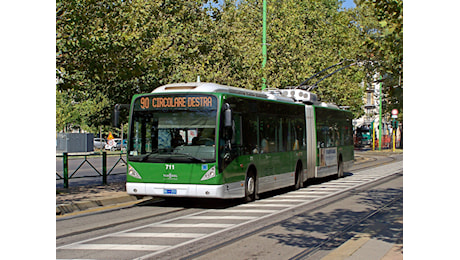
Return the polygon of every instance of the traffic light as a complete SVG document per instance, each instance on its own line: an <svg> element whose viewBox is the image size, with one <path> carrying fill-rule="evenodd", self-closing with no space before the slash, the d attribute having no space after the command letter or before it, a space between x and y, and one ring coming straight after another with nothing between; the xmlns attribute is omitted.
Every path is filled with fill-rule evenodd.
<svg viewBox="0 0 460 260"><path fill-rule="evenodd" d="M399 122L395 119L393 119L391 123L393 129L397 129L399 124Z"/></svg>

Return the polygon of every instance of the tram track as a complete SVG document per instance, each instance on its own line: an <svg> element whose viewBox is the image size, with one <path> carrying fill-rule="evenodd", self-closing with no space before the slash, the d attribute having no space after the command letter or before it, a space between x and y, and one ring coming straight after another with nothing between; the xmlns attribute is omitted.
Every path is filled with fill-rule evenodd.
<svg viewBox="0 0 460 260"><path fill-rule="evenodd" d="M217 204L215 200L202 200L184 199L187 201L183 201L172 199L151 199L137 204L108 210L73 216L58 219L55 221L60 222L77 218L109 214L116 211L129 211L135 208L145 208L150 207L161 208L178 207L178 208L170 211L157 213L156 211L140 217L131 218L124 220L89 228L69 232L56 236L56 240L72 237L87 233L93 232L124 225L130 223L140 222L155 218L164 219L177 216L189 214L191 209L205 210L210 208L217 207L228 208L243 203L241 200L218 200ZM366 161L358 164L354 165L351 171L360 171L383 165L389 164L397 160L397 158L374 155L372 156L368 156ZM289 188L287 188L265 193L261 197L262 199L271 197L282 194L290 190ZM311 180L307 185L322 183L330 181L331 177Z"/></svg>
<svg viewBox="0 0 460 260"><path fill-rule="evenodd" d="M62 259L69 257L68 253L75 252L70 258L82 258L78 253L83 249L101 250L116 247L120 250L125 247L129 250L151 250L151 253L143 254L139 251L133 251L129 258L143 259L160 258L168 259L173 258L192 258L209 253L248 237L254 236L298 214L320 209L340 200L353 195L368 187L381 183L393 176L402 164L400 163L374 171L353 170L353 174L346 175L346 177L335 180L324 180L318 183L310 183L307 188L295 191L282 190L271 194L265 195L263 199L247 204L236 201L221 200L213 205L211 201L195 200L195 205L189 205L182 200L158 202L153 203L145 202L139 206L112 212L108 215L99 215L100 218L116 218L123 221L114 221L110 224L105 223L102 227L86 228L80 231L71 231L72 234L60 235L57 241L57 251ZM186 232L195 232L191 234L199 237L187 241L161 240L150 245L144 245L147 240L138 240L140 244L134 245L127 241L121 244L122 237L141 236L148 234L165 236L190 235ZM89 218L76 218L76 222L88 221ZM225 221L224 219L240 219L245 221ZM191 231L185 229L181 232L181 227L190 227ZM321 190L318 195L308 195ZM381 163L389 163L393 158ZM122 220L121 215L129 216ZM158 214L160 210L164 210L162 214ZM93 215L93 219L99 216ZM98 258L95 254L92 258ZM144 214L133 217L140 213Z"/></svg>
<svg viewBox="0 0 460 260"><path fill-rule="evenodd" d="M89 233L102 234L106 232L105 230L121 230L127 225L141 225L154 220L155 222L177 217L184 216L188 214L194 214L202 212L212 208L229 208L243 203L238 200L227 201L225 200L218 203L209 203L209 201L203 202L204 201L189 200L185 203L192 202L188 205L184 205L184 203L179 200L174 201L160 200L155 201L145 201L139 204L124 208L118 209L118 212L126 212L127 216L132 210L139 209L146 209L147 212L151 206L156 209L175 208L169 211L158 213L158 211L138 217L131 217L121 221L116 221L108 224L72 231L56 236L56 240L64 240L77 241L85 234ZM381 156L373 156L372 161L367 161L366 163L372 163L372 165L364 165L364 167L353 167L352 171L359 171L382 165L388 164L395 161L397 159L389 157L387 160L381 160ZM263 198L268 198L282 194L286 192L286 190L279 190L264 195ZM331 180L325 179L321 180L316 180L320 183L326 183ZM97 213L92 213L93 217L103 216ZM66 244L70 241L66 242L62 241L57 244ZM103 214L112 214L115 209L110 212L106 212ZM251 233L244 236L249 236L254 233ZM261 232L267 228L259 230ZM360 166L364 164L356 164ZM323 200L327 201L328 199Z"/></svg>
<svg viewBox="0 0 460 260"><path fill-rule="evenodd" d="M111 223L106 225L102 225L97 227L86 229L71 232L56 236L56 240L74 236L86 233L92 232L109 228L113 228L113 227L134 222L140 221L153 218L154 217L158 217L167 216L175 213L179 213L183 212L187 210L186 208L181 208L183 209L179 209L168 212L157 214L149 215L132 219L128 219L124 221L120 221L115 223ZM130 206L123 209L128 209L133 207L134 206ZM107 213L109 212L104 212Z"/></svg>
<svg viewBox="0 0 460 260"><path fill-rule="evenodd" d="M353 228L356 227L370 218L380 213L387 208L402 199L403 195L401 194L385 204L370 211L365 215L356 220L349 223L344 227L331 234L321 242L312 247L308 248L289 259L296 260L305 259L314 254L326 244L342 236ZM301 214L305 215L325 208L333 204L341 202L350 196L373 188L398 178L402 177L402 172L399 172L379 180L344 192L336 196L327 198L310 205L309 209L303 210ZM246 233L234 232L235 233L239 233L242 235L235 236L230 239L190 255L180 258L182 260L195 259L215 251L233 244L244 239L252 237L271 229L276 226L281 225L282 223L290 221L298 217L298 213L291 216L269 224L264 224L260 227Z"/></svg>
<svg viewBox="0 0 460 260"><path fill-rule="evenodd" d="M390 156L370 155L365 156L366 160L366 161L359 163L355 163L351 170L353 171L357 171L364 170L379 166L385 165L398 161L403 160L397 156Z"/></svg>
<svg viewBox="0 0 460 260"><path fill-rule="evenodd" d="M318 251L324 246L329 243L343 236L348 232L354 228L356 228L363 223L369 219L379 214L383 211L403 199L403 195L401 194L393 199L389 202L382 206L376 209L371 211L367 214L357 220L350 223L343 228L330 235L327 239L313 247L306 250L289 259L290 260L296 260L307 259Z"/></svg>

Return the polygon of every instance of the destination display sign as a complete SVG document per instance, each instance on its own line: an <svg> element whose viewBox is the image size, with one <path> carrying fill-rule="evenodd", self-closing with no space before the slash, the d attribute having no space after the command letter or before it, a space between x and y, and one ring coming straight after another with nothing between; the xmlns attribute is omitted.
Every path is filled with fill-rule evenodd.
<svg viewBox="0 0 460 260"><path fill-rule="evenodd" d="M146 96L136 99L134 106L136 110L145 110L168 109L193 108L217 108L217 101L216 97L207 95L176 95L172 96Z"/></svg>

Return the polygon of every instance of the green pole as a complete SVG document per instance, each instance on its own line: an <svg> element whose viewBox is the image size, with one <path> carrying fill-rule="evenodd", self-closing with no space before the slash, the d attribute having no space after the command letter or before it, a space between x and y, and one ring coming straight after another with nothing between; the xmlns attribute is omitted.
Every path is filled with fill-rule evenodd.
<svg viewBox="0 0 460 260"><path fill-rule="evenodd" d="M266 23L267 5L266 0L263 0L263 30L262 49L263 58L262 65L262 69L264 69L266 65L267 59L267 54L266 35ZM264 76L262 78L262 90L266 88L266 80Z"/></svg>
<svg viewBox="0 0 460 260"><path fill-rule="evenodd" d="M63 185L66 190L69 186L68 171L68 154L69 153L65 152L63 154L63 176L64 178Z"/></svg>
<svg viewBox="0 0 460 260"><path fill-rule="evenodd" d="M380 82L379 93L379 151L381 151L382 139L383 122L382 121L382 82ZM382 76L380 76L380 81L382 78Z"/></svg>
<svg viewBox="0 0 460 260"><path fill-rule="evenodd" d="M103 151L102 156L102 169L103 185L106 185L107 183L107 155L106 151Z"/></svg>

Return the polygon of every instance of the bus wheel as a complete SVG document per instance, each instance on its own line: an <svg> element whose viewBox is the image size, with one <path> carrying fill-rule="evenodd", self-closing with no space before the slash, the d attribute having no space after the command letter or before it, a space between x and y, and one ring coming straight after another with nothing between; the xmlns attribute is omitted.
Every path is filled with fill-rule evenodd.
<svg viewBox="0 0 460 260"><path fill-rule="evenodd" d="M256 187L256 176L251 170L246 177L245 186L245 198L244 198L246 202L254 201L256 197L255 195L256 191L255 185Z"/></svg>
<svg viewBox="0 0 460 260"><path fill-rule="evenodd" d="M340 178L344 176L344 172L342 159L340 157L338 165L338 169L337 178Z"/></svg>
<svg viewBox="0 0 460 260"><path fill-rule="evenodd" d="M294 189L297 190L303 187L302 169L302 165L299 163L297 163L295 175L295 184Z"/></svg>

